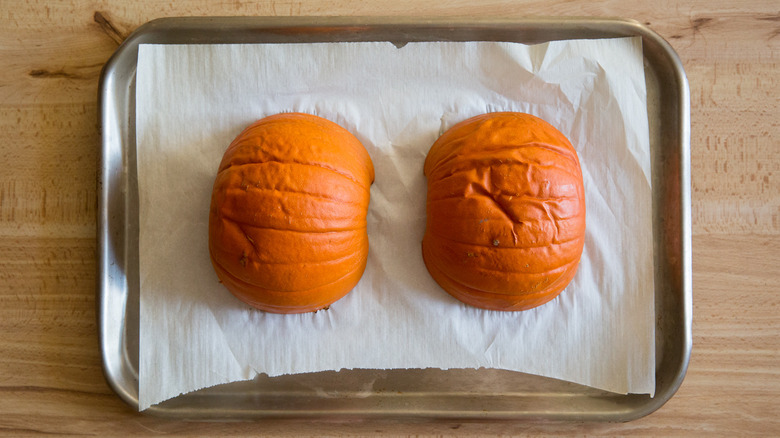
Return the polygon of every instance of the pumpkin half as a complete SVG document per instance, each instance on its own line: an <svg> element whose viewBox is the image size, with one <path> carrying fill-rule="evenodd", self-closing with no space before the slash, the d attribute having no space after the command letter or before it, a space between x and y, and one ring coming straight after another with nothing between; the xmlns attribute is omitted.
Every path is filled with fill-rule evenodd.
<svg viewBox="0 0 780 438"><path fill-rule="evenodd" d="M531 309L554 299L574 277L583 250L585 229L585 204L583 180L578 155L567 138L544 120L528 114L505 112L484 114L458 123L438 138L429 151L423 168L428 182L426 228L422 244L423 257L429 273L444 290L464 303L484 309L510 311Z"/></svg>
<svg viewBox="0 0 780 438"><path fill-rule="evenodd" d="M219 166L212 193L209 221L209 248L212 264L222 284L239 299L256 308L275 313L303 313L325 308L345 295L357 284L365 269L368 251L366 219L370 187L375 177L371 159L360 141L339 125L317 116L297 113L283 113L262 119L247 127L227 148Z"/></svg>

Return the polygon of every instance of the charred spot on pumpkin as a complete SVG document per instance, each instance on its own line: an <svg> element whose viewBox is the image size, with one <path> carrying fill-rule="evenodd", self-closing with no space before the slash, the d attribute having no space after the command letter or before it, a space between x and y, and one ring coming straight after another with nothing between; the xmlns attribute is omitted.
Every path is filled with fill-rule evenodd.
<svg viewBox="0 0 780 438"><path fill-rule="evenodd" d="M247 261L247 259L246 254L242 254L241 259L240 257L239 263L240 263L242 267L246 267Z"/></svg>

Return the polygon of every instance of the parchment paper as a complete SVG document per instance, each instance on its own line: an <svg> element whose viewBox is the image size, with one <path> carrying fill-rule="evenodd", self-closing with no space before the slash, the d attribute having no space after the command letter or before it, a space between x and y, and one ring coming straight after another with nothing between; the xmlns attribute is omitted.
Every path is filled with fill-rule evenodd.
<svg viewBox="0 0 780 438"><path fill-rule="evenodd" d="M653 273L649 136L641 39L563 41L532 46L510 43L411 43L399 48L389 43L340 43L265 45L140 45L136 83L136 123L140 213L140 410L183 393L218 384L253 378L258 372L270 375L361 368L502 368L553 377L620 393L653 393L655 385ZM420 246L425 224L426 182L421 169L428 149L441 132L470 116L493 111L523 111L539 116L560 129L576 147L583 167L587 212L587 237L577 276L557 299L536 309L517 313L490 312L467 307L449 296L431 279L422 261ZM267 115L292 111L313 113L342 125L364 142L377 170L368 215L370 251L367 269L356 289L326 310L311 314L279 316L249 309L220 285L208 259L207 226L211 190L220 158L231 140L250 123Z"/></svg>

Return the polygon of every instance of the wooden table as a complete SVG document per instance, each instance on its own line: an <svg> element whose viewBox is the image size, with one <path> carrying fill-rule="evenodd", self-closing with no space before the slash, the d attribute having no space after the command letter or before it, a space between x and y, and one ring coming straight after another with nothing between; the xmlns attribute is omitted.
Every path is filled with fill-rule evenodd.
<svg viewBox="0 0 780 438"><path fill-rule="evenodd" d="M688 433L730 435L764 434L780 436L780 175L780 5L775 1L648 2L637 0L594 2L496 0L481 2L446 0L435 2L317 0L213 3L205 1L175 2L139 2L2 0L0 10L0 435L70 434L122 435L171 434L194 435L386 433L417 434L490 434L494 433L663 435ZM102 375L95 317L96 247L96 164L98 156L97 87L100 69L124 37L146 21L163 16L202 15L377 15L613 16L638 19L667 39L680 55L690 80L692 109L692 170L694 347L688 374L679 392L655 414L626 424L384 424L188 423L138 415L111 392Z"/></svg>

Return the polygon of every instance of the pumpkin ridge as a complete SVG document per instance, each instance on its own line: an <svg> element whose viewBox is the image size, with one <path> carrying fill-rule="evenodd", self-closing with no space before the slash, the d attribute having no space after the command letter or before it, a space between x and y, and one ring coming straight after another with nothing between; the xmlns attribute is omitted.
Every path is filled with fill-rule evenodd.
<svg viewBox="0 0 780 438"><path fill-rule="evenodd" d="M261 255L266 252L267 248L263 247L266 251L260 249L260 242L266 242L266 240L258 239L252 239L242 225L237 225L238 231L243 234L245 240L249 243L253 250L253 254L256 256L254 261L271 265L275 264L282 265L299 264L303 265L308 264L322 264L331 261L341 261L349 256L354 256L355 252L347 252L335 259L321 260L313 260L293 262L278 262L262 260L264 257ZM345 234L348 241L354 241L355 239L354 232L345 232L337 234ZM341 252L334 250L328 250L328 256L333 256ZM324 234L335 234L333 233L315 233L315 235ZM267 239L270 240L275 240L279 237ZM280 233L284 233L284 231L279 231ZM264 231L268 231L268 229L264 229Z"/></svg>
<svg viewBox="0 0 780 438"><path fill-rule="evenodd" d="M458 244L486 248L493 250L523 249L528 249L549 247L553 245L563 245L580 240L582 240L582 237L575 237L575 238L562 241L553 241L548 243L537 245L509 246L497 246L490 244L483 244L472 242L461 241L447 236L441 235L432 231L428 231L432 236Z"/></svg>
<svg viewBox="0 0 780 438"><path fill-rule="evenodd" d="M557 292L542 291L518 295L504 295L471 288L439 273L439 275L444 276L447 281L451 282L452 286L445 289L451 296L464 303L473 306L485 308L489 310L504 312L507 311L515 311L528 310L551 301L558 296Z"/></svg>
<svg viewBox="0 0 780 438"><path fill-rule="evenodd" d="M429 260L426 258L424 252L424 262L428 265L432 266L441 275L447 278L451 282L462 288L467 288L488 295L506 297L515 297L519 296L525 298L537 296L543 296L551 292L547 290L533 291L520 291L516 294L491 291L469 285L449 275L433 260ZM554 280L551 284L555 284L563 275Z"/></svg>
<svg viewBox="0 0 780 438"><path fill-rule="evenodd" d="M457 213L458 217L453 217L448 220L452 222L459 221L470 221L474 220L481 221L499 221L506 220L506 218L493 218L485 217L484 212L477 215L466 216L466 212L460 211L465 208L460 204L452 206L433 207L437 203L442 203L447 202L454 203L459 200L455 197L444 198L433 200L428 208L436 211L436 216L440 216L442 211L448 214L452 211ZM558 221L568 221L585 215L580 211L576 211L568 215L561 215L554 212L553 217ZM526 218L513 221L516 224L541 223L539 219ZM555 207L555 199L541 199L539 204L545 205L550 205L549 202L554 204L550 207ZM484 198L477 196L468 196L461 199L466 200L479 200ZM520 198L527 202L534 201L536 198L530 197L528 198Z"/></svg>
<svg viewBox="0 0 780 438"><path fill-rule="evenodd" d="M225 282L230 284L228 290L237 298L253 307L266 311L285 314L310 312L325 308L346 295L351 288L350 283L359 279L363 272L359 270L340 280L333 287L339 286L341 289L322 291L327 286L299 291L276 291L252 285L235 278L227 272L222 271L225 276ZM255 291L258 287L272 296L260 300ZM215 271L220 272L221 268L214 266Z"/></svg>
<svg viewBox="0 0 780 438"><path fill-rule="evenodd" d="M542 197L539 197L528 194L507 194L503 192L495 196L509 196L513 198L513 200L537 200L542 202L564 200L575 200L580 198L576 196ZM432 199L428 199L426 203L431 203L475 197L484 196L480 194L467 194L465 195L457 194L455 195Z"/></svg>
<svg viewBox="0 0 780 438"><path fill-rule="evenodd" d="M301 265L302 267L311 266L334 265L342 264L346 261L357 256L356 262L360 262L361 258L358 253L352 253L340 256L341 257L335 259L315 261L299 262L291 262L273 261L259 260L255 257L248 257L252 254L248 253L246 259L247 266L252 265L252 266L261 265L265 266L268 265L280 266ZM226 266L221 264L221 266L227 270ZM352 266L357 263L351 263Z"/></svg>
<svg viewBox="0 0 780 438"><path fill-rule="evenodd" d="M539 255L537 250L548 249L543 247L519 248L504 248L504 253L509 249L513 250L514 254L510 254L511 259L502 263L500 268L492 268L486 265L492 263L495 258L502 257L501 252L491 252L492 248L468 244L459 249L456 241L455 246L445 247L438 246L436 241L437 237L432 235L428 237L430 245L437 247L428 251L443 260L442 263L453 263L459 266L452 269L446 269L442 266L442 271L451 273L456 276L463 269L468 269L473 273L477 270L492 274L540 275L554 272L567 266L578 259L572 252L578 250L579 242L571 242L567 245L551 251L560 256L558 262L554 265L547 265L543 271L536 268L532 269L529 262L534 261ZM528 264L528 270L512 268L516 266L522 266Z"/></svg>
<svg viewBox="0 0 780 438"><path fill-rule="evenodd" d="M446 276L448 280L455 284L459 287L475 292L479 292L481 295L486 296L513 297L520 296L525 299L529 299L540 298L548 295L551 292L547 291L523 292L515 294L505 294L483 290L481 289L472 287L461 282L445 274L436 266L436 269L439 271L440 275Z"/></svg>
<svg viewBox="0 0 780 438"><path fill-rule="evenodd" d="M525 162L519 160L515 162L513 161L505 160L499 163L491 159L484 159L479 163L464 163L457 167L450 168L445 172L443 168L439 174L434 174L428 175L428 178L434 180L439 185L443 185L452 184L451 179L462 178L469 179L469 174L473 172L497 172L500 167L504 166L525 167L524 173L534 172L536 168L549 171L552 169L555 171L560 172L559 176L574 181L582 178L582 173L572 171L560 166L548 166ZM503 178L520 176L521 172L515 169L510 175L505 174ZM479 183L483 181L478 180L471 183Z"/></svg>
<svg viewBox="0 0 780 438"><path fill-rule="evenodd" d="M573 147L565 147L542 142L530 142L516 145L508 144L492 144L478 151L472 151L463 152L456 148L448 155L439 159L433 166L430 172L427 176L432 176L440 167L450 165L461 162L468 165L475 161L488 160L495 160L495 158L490 157L490 153L509 150L515 150L527 148L536 148L546 150L554 153L565 159L576 169L580 164L577 157L572 152L576 153ZM569 166L558 165L554 162L549 165L544 165L540 163L533 163L509 157L502 158L505 163L531 165L536 165L540 167L564 169L574 177Z"/></svg>
<svg viewBox="0 0 780 438"><path fill-rule="evenodd" d="M267 265L301 265L305 266L312 265L317 265L338 264L350 258L355 257L359 253L351 252L338 257L326 260L314 261L299 261L295 262L291 261L275 261L257 260L261 257L247 257L247 263ZM250 242L256 255L261 252L256 249L256 246ZM247 254L248 256L253 254Z"/></svg>
<svg viewBox="0 0 780 438"><path fill-rule="evenodd" d="M575 258L559 265L550 267L542 271L531 271L508 269L495 269L484 267L479 266L471 268L478 271L482 271L490 273L505 273L516 274L539 275L547 274L548 275L553 275L558 273L559 270L565 272L568 267L574 263L580 262Z"/></svg>
<svg viewBox="0 0 780 438"><path fill-rule="evenodd" d="M466 159L473 156L477 156L494 152L510 150L511 151L518 151L523 149L534 148L540 149L552 152L569 161L573 164L578 164L578 162L573 154L572 156L573 146L567 145L559 145L538 141L533 141L520 144L502 143L493 143L477 152L468 152L462 155L460 155Z"/></svg>
<svg viewBox="0 0 780 438"><path fill-rule="evenodd" d="M544 276L548 278L553 277L552 281L544 285L544 287L538 290L523 290L519 288L515 290L506 292L495 290L490 290L471 284L462 281L454 277L443 270L440 265L432 261L426 260L424 255L424 260L428 268L434 267L441 276L445 277L448 281L455 284L461 288L465 288L491 296L509 298L516 297L520 297L525 300L536 295L543 296L549 293L556 294L565 288L565 284L567 284L573 276L573 272L565 267L558 268L552 271L539 273L529 273L528 275ZM522 275L527 273L519 272L512 272L512 274ZM564 287L558 289L558 286L564 282Z"/></svg>
<svg viewBox="0 0 780 438"><path fill-rule="evenodd" d="M311 312L326 308L336 301L344 297L354 286L359 280L365 269L365 265L362 268L343 278L333 285L293 292L271 290L249 285L226 275L224 284L228 286L228 290L240 300L261 310L285 314ZM214 269L219 272L219 267ZM262 291L262 295L257 294Z"/></svg>
<svg viewBox="0 0 780 438"><path fill-rule="evenodd" d="M312 230L312 229L305 230L290 228L289 229L267 226L260 226L246 222L237 220L222 213L221 218L234 223L238 225L251 228L268 229L280 231L286 231L298 233L320 233L343 232L348 232L359 231L367 228L367 225L351 228L345 228L341 229L337 228L321 229Z"/></svg>
<svg viewBox="0 0 780 438"><path fill-rule="evenodd" d="M365 190L369 191L371 190L367 187L356 178L349 174L338 169L327 166L321 163L309 163L296 160L285 160L273 159L269 160L256 162L249 161L247 162L237 163L229 162L227 167L222 168L218 170L217 175L228 170L245 166L256 166L271 163L276 163L286 165L293 164L297 165L317 167L337 174L351 181Z"/></svg>
<svg viewBox="0 0 780 438"><path fill-rule="evenodd" d="M339 264L344 261L357 255L354 253L350 253L342 256L338 258L327 260L318 261L296 262L270 261L256 261L251 258L247 257L247 266L251 263L255 264L270 265L277 265L281 266L292 265L300 265L304 266L315 265L320 265Z"/></svg>
<svg viewBox="0 0 780 438"><path fill-rule="evenodd" d="M368 175L370 182L374 181L374 170L370 155L359 140L350 132L333 121L312 114L296 112L285 112L263 118L249 125L231 142L225 153L218 169L222 169L230 157L234 159L238 150L246 147L256 150L270 151L269 161L276 161L279 157L273 153L279 151L274 148L276 144L289 144L304 138L315 142L307 146L314 146L338 152L345 157L350 159L350 163L359 168L364 168ZM297 148L296 153L304 152Z"/></svg>
<svg viewBox="0 0 780 438"><path fill-rule="evenodd" d="M474 216L466 216L465 214L461 214L457 217L449 218L449 222L468 222L472 221L491 222L505 222L506 218L496 218L484 217L484 215ZM567 221L581 217L579 216L584 216L580 211L570 216L555 216L557 221ZM513 222L515 225L536 224L543 222L540 220L531 218ZM452 199L441 199L441 201L452 201Z"/></svg>
<svg viewBox="0 0 780 438"><path fill-rule="evenodd" d="M344 275L334 280L317 286L312 288L299 290L297 289L273 289L260 284L253 283L239 278L216 260L212 260L212 263L220 269L224 274L229 276L232 281L251 287L260 287L264 289L280 292L303 293L330 285L336 283L353 274L358 269L353 269L349 271Z"/></svg>
<svg viewBox="0 0 780 438"><path fill-rule="evenodd" d="M569 166L550 164L535 163L530 161L525 161L518 159L507 159L487 158L481 157L481 158L455 163L445 170L444 168L435 170L442 172L443 175L436 174L436 171L432 172L428 177L437 181L443 181L467 172L478 171L482 169L489 169L493 170L497 167L502 166L519 166L526 167L526 173L533 168L544 169L544 170L555 169L566 175L576 179L581 177L581 173Z"/></svg>
<svg viewBox="0 0 780 438"><path fill-rule="evenodd" d="M311 198L334 202L342 204L361 205L363 202L351 200L341 199L303 191L287 190L283 190L272 188L257 187L253 184L249 184L245 189L234 187L228 189L223 192L226 194L239 193L247 191L262 192L273 192L283 194L289 194L303 196Z"/></svg>

